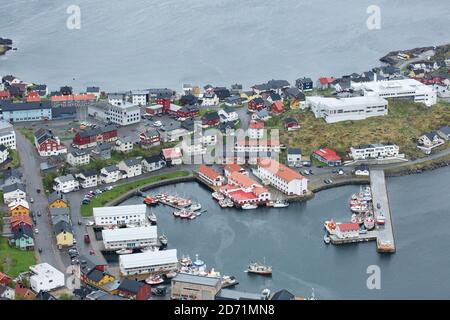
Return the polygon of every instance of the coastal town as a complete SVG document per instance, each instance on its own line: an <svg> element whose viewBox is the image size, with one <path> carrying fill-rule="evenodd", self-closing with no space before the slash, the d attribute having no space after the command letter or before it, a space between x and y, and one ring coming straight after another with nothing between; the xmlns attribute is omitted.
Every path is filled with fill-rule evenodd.
<svg viewBox="0 0 450 320"><path fill-rule="evenodd" d="M361 191L349 196L347 221L322 221L323 245L344 245L375 240L378 254L394 254L397 250L394 237L395 213L390 210L386 177L417 172L450 164L450 44L440 46L393 52L380 60L384 65L342 76L326 75L314 80L301 74L298 79L273 79L245 88L237 83L226 86L183 84L181 88L150 88L108 92L106 88L91 86L80 92L63 83L59 89L29 82L18 75L2 75L0 87L0 180L2 206L0 217L0 299L56 300L61 299L99 300L285 300L316 299L313 290L310 296L301 296L284 288L266 288L260 292L239 289L239 279L248 276L270 277L277 272L267 261L248 261L244 274L228 274L226 270L217 270L195 252L181 252L160 226L160 208L169 208L174 220L195 223L211 213L189 194L157 193L154 188L185 182L195 182L205 188L217 205L214 214L225 214L233 210L243 214L268 209L269 214L310 200L322 190L345 185L359 185ZM132 197L139 197L140 204L121 204Z"/></svg>

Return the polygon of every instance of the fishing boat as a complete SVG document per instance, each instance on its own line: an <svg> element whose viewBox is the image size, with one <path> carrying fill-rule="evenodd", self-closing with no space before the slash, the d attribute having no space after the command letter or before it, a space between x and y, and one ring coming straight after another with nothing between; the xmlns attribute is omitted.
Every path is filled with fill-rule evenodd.
<svg viewBox="0 0 450 320"><path fill-rule="evenodd" d="M155 285L163 283L164 281L162 277L158 275L154 275L149 277L144 281L148 284L151 285Z"/></svg>
<svg viewBox="0 0 450 320"><path fill-rule="evenodd" d="M173 212L173 215L176 217L180 217L181 211L179 210L177 210Z"/></svg>
<svg viewBox="0 0 450 320"><path fill-rule="evenodd" d="M234 205L233 201L229 200L227 203L227 207L231 208L235 206Z"/></svg>
<svg viewBox="0 0 450 320"><path fill-rule="evenodd" d="M273 203L273 207L276 208L284 208L289 206L289 202L282 200L277 200Z"/></svg>
<svg viewBox="0 0 450 320"><path fill-rule="evenodd" d="M219 202L218 202L220 207L222 208L226 208L228 207L226 199L221 199L223 200L219 200Z"/></svg>
<svg viewBox="0 0 450 320"><path fill-rule="evenodd" d="M192 204L189 208L189 210L194 211L202 210L201 209L202 207L200 203L195 203L197 204Z"/></svg>
<svg viewBox="0 0 450 320"><path fill-rule="evenodd" d="M383 214L381 213L377 216L376 221L378 225L384 225L385 223L385 218Z"/></svg>
<svg viewBox="0 0 450 320"><path fill-rule="evenodd" d="M324 222L324 226L327 232L332 235L336 233L336 224L333 220L329 220Z"/></svg>
<svg viewBox="0 0 450 320"><path fill-rule="evenodd" d="M162 236L161 234L158 238L160 242L163 246L166 246L168 243L168 239L166 235L164 233Z"/></svg>
<svg viewBox="0 0 450 320"><path fill-rule="evenodd" d="M329 236L328 235L324 235L324 239L323 237L325 243L328 244L332 241L331 240Z"/></svg>
<svg viewBox="0 0 450 320"><path fill-rule="evenodd" d="M204 261L200 259L198 254L195 255L196 258L194 262L192 264L192 268L196 269L200 271L204 271L206 269L206 265Z"/></svg>
<svg viewBox="0 0 450 320"><path fill-rule="evenodd" d="M260 275L265 275L267 276L272 275L272 267L270 266L265 265L265 261L264 264L261 264L257 262L254 262L249 265L246 271L249 273L252 273Z"/></svg>
<svg viewBox="0 0 450 320"><path fill-rule="evenodd" d="M213 194L212 192L212 196L215 200L219 201L225 199L224 195L218 192L214 192Z"/></svg>
<svg viewBox="0 0 450 320"><path fill-rule="evenodd" d="M192 261L189 256L184 256L184 255L180 258L179 263L182 267L187 267L191 265L192 265Z"/></svg>
<svg viewBox="0 0 450 320"><path fill-rule="evenodd" d="M375 226L375 220L371 217L366 217L364 221L364 227L368 230L372 230Z"/></svg>
<svg viewBox="0 0 450 320"><path fill-rule="evenodd" d="M350 207L350 210L355 213L364 213L368 211L369 209L370 208L366 205L355 205Z"/></svg>
<svg viewBox="0 0 450 320"><path fill-rule="evenodd" d="M197 216L198 215L192 212L188 218L186 219L192 220L196 219Z"/></svg>
<svg viewBox="0 0 450 320"><path fill-rule="evenodd" d="M117 252L115 253L120 255L125 254L129 254L133 253L133 250L131 249L127 249L123 248L114 252Z"/></svg>
<svg viewBox="0 0 450 320"><path fill-rule="evenodd" d="M246 210L257 209L258 207L259 206L255 204L251 204L247 203L243 205L242 205L241 209Z"/></svg>
<svg viewBox="0 0 450 320"><path fill-rule="evenodd" d="M235 277L234 276L230 276L224 275L221 279L221 288L225 288L234 286L238 284L239 283Z"/></svg>
<svg viewBox="0 0 450 320"><path fill-rule="evenodd" d="M157 205L159 201L158 199L150 196L147 196L145 197L143 202L147 205L152 206Z"/></svg>
<svg viewBox="0 0 450 320"><path fill-rule="evenodd" d="M186 219L191 217L192 216L192 212L190 211L185 210L181 210L179 214L179 217L183 219Z"/></svg>
<svg viewBox="0 0 450 320"><path fill-rule="evenodd" d="M148 216L149 220L152 225L156 225L157 223L157 219L156 215L152 212L150 212L150 214Z"/></svg>

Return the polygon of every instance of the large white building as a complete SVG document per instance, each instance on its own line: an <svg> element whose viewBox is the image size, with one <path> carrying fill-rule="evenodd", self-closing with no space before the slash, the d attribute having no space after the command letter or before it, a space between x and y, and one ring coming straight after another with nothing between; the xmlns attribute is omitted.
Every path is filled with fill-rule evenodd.
<svg viewBox="0 0 450 320"><path fill-rule="evenodd" d="M30 278L30 283L31 289L37 293L41 291L49 291L65 286L65 279L64 274L49 264L47 263L42 263L30 267L30 269L33 274Z"/></svg>
<svg viewBox="0 0 450 320"><path fill-rule="evenodd" d="M64 193L68 193L70 192L79 190L79 181L75 179L75 178L72 174L68 174L64 176L60 176L54 179L53 189L60 192Z"/></svg>
<svg viewBox="0 0 450 320"><path fill-rule="evenodd" d="M354 120L363 120L369 117L388 115L388 101L382 98L375 96L365 96L345 98L335 98L314 96L312 97L306 97L306 102L313 112L316 118L324 118L327 123L333 123L341 121Z"/></svg>
<svg viewBox="0 0 450 320"><path fill-rule="evenodd" d="M106 250L118 250L126 248L130 249L148 247L157 245L157 226L145 226L141 227L121 228L107 229L102 230L103 243Z"/></svg>
<svg viewBox="0 0 450 320"><path fill-rule="evenodd" d="M178 266L177 249L169 249L171 250L155 251L148 251L141 253L122 255L119 256L119 268L121 275L126 276L138 275L156 273L168 273L177 269Z"/></svg>
<svg viewBox="0 0 450 320"><path fill-rule="evenodd" d="M124 104L113 105L109 105L108 110L108 119L112 122L120 125L125 126L137 123L139 123L141 119L141 112L139 106L131 103L122 103Z"/></svg>
<svg viewBox="0 0 450 320"><path fill-rule="evenodd" d="M131 91L131 94L130 94L133 106L134 105L146 106L148 99L148 91L144 90L138 90L134 91Z"/></svg>
<svg viewBox="0 0 450 320"><path fill-rule="evenodd" d="M16 148L16 137L13 125L6 121L2 120L0 120L0 145L4 145L8 148L15 150Z"/></svg>
<svg viewBox="0 0 450 320"><path fill-rule="evenodd" d="M414 102L423 103L428 106L431 106L437 103L437 93L430 87L414 79L402 79L398 80L387 80L356 83L351 83L352 88L356 90L362 90L365 96L377 96L383 98L400 98L413 100Z"/></svg>
<svg viewBox="0 0 450 320"><path fill-rule="evenodd" d="M256 174L261 180L266 181L274 187L284 193L288 195L303 195L307 193L308 184L308 180L303 176L299 173L276 161L270 158L265 158L257 160L258 162Z"/></svg>
<svg viewBox="0 0 450 320"><path fill-rule="evenodd" d="M122 225L131 224L136 224L141 225L147 223L146 212L146 207L143 203L139 205L130 205L110 207L103 207L93 208L93 213L95 225L100 226Z"/></svg>
<svg viewBox="0 0 450 320"><path fill-rule="evenodd" d="M390 158L399 156L399 148L397 145L390 143L384 144L373 144L356 146L351 148L351 157L355 160L375 159L378 158Z"/></svg>

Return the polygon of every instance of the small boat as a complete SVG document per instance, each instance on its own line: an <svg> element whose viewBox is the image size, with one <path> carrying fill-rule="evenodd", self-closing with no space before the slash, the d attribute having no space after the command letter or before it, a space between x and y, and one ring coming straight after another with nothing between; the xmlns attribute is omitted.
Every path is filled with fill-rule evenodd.
<svg viewBox="0 0 450 320"><path fill-rule="evenodd" d="M198 214L192 213L191 214L188 218L190 220L192 220L196 219L197 215Z"/></svg>
<svg viewBox="0 0 450 320"><path fill-rule="evenodd" d="M182 258L180 258L179 262L181 266L186 267L190 266L191 264L192 266L192 261L189 256L184 256L183 254Z"/></svg>
<svg viewBox="0 0 450 320"><path fill-rule="evenodd" d="M155 276L151 276L145 280L146 283L150 285L155 285L163 283L164 281L162 277L158 275L153 275Z"/></svg>
<svg viewBox="0 0 450 320"><path fill-rule="evenodd" d="M324 235L324 239L323 237L325 243L328 244L332 241L331 240L329 236L328 235Z"/></svg>
<svg viewBox="0 0 450 320"><path fill-rule="evenodd" d="M238 284L238 283L237 279L233 276L229 276L225 275L221 278L221 288L225 288L234 286Z"/></svg>
<svg viewBox="0 0 450 320"><path fill-rule="evenodd" d="M127 249L123 248L114 252L117 252L115 253L120 255L125 254L129 254L133 253L133 250L131 249Z"/></svg>
<svg viewBox="0 0 450 320"><path fill-rule="evenodd" d="M235 206L234 205L233 201L229 200L227 204L227 207L231 208Z"/></svg>
<svg viewBox="0 0 450 320"><path fill-rule="evenodd" d="M364 220L364 227L368 230L372 230L375 226L375 221L374 219L370 217L366 217Z"/></svg>
<svg viewBox="0 0 450 320"><path fill-rule="evenodd" d="M192 204L189 208L189 210L193 211L197 211L201 209L202 207L200 203L196 203L198 204Z"/></svg>
<svg viewBox="0 0 450 320"><path fill-rule="evenodd" d="M157 219L156 215L152 212L148 215L148 217L152 225L156 225L157 223Z"/></svg>
<svg viewBox="0 0 450 320"><path fill-rule="evenodd" d="M175 217L180 217L181 211L177 210L179 211L174 211L173 214Z"/></svg>
<svg viewBox="0 0 450 320"><path fill-rule="evenodd" d="M219 201L225 199L224 195L218 192L214 192L213 194L212 192L212 196L215 200Z"/></svg>
<svg viewBox="0 0 450 320"><path fill-rule="evenodd" d="M332 220L328 220L330 221L325 221L324 224L325 229L326 229L329 234L335 234L336 232L336 223Z"/></svg>
<svg viewBox="0 0 450 320"><path fill-rule="evenodd" d="M258 207L259 206L255 204L251 204L247 203L241 206L243 207L240 207L244 210L246 210L257 209Z"/></svg>
<svg viewBox="0 0 450 320"><path fill-rule="evenodd" d="M146 196L148 197L145 197L143 202L147 205L151 206L156 205L158 204L159 200L156 198L150 196Z"/></svg>
<svg viewBox="0 0 450 320"><path fill-rule="evenodd" d="M179 217L183 219L186 219L191 217L192 216L192 212L184 210L181 210L179 214Z"/></svg>
<svg viewBox="0 0 450 320"><path fill-rule="evenodd" d="M199 260L199 255L197 254L195 255L196 259L192 264L193 268L200 270L201 270L205 271L204 270L206 267L206 265L204 261L200 259Z"/></svg>
<svg viewBox="0 0 450 320"><path fill-rule="evenodd" d="M219 206L222 208L224 208L228 207L226 199L222 199L224 200L219 200Z"/></svg>
<svg viewBox="0 0 450 320"><path fill-rule="evenodd" d="M158 238L160 242L163 246L166 246L168 243L168 239L166 235L164 234L158 237Z"/></svg>
<svg viewBox="0 0 450 320"><path fill-rule="evenodd" d="M267 265L258 263L259 262L254 262L249 265L246 271L249 273L252 273L260 275L268 275L266 276L272 275L272 267Z"/></svg>
<svg viewBox="0 0 450 320"><path fill-rule="evenodd" d="M177 274L177 272L173 271L170 272L166 274L165 275L166 279L170 279L174 278Z"/></svg>
<svg viewBox="0 0 450 320"><path fill-rule="evenodd" d="M289 206L289 202L282 200L275 200L277 201L272 201L272 203L271 207L276 208L284 208Z"/></svg>

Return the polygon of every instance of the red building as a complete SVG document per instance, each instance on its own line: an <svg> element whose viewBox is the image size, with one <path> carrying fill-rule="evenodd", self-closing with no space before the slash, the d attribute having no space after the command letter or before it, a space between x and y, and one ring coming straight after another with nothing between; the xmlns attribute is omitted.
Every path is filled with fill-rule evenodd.
<svg viewBox="0 0 450 320"><path fill-rule="evenodd" d="M98 97L94 94L83 94L75 95L69 94L71 95L67 95L53 96L51 98L52 106L57 107L62 107L75 106L73 107L82 106L88 106L96 102Z"/></svg>
<svg viewBox="0 0 450 320"><path fill-rule="evenodd" d="M299 128L299 124L297 120L291 117L284 119L284 125L287 130L292 129Z"/></svg>
<svg viewBox="0 0 450 320"><path fill-rule="evenodd" d="M32 91L30 92L29 92L27 97L26 100L28 102L39 102L41 100L40 95L36 92Z"/></svg>
<svg viewBox="0 0 450 320"><path fill-rule="evenodd" d="M20 227L28 228L31 229L33 224L32 222L32 218L28 215L14 215L16 216L12 216L10 221L11 227L11 231L13 232L17 231Z"/></svg>
<svg viewBox="0 0 450 320"><path fill-rule="evenodd" d="M35 145L40 156L50 156L62 154L67 152L67 148L61 143L58 137L53 135L53 133L49 130L41 128L36 131L34 135L35 139Z"/></svg>
<svg viewBox="0 0 450 320"><path fill-rule="evenodd" d="M9 100L11 97L10 93L8 92L10 91L0 91L0 100Z"/></svg>
<svg viewBox="0 0 450 320"><path fill-rule="evenodd" d="M177 117L182 118L190 118L197 117L199 114L199 110L197 106L183 106L182 108L177 111Z"/></svg>
<svg viewBox="0 0 450 320"><path fill-rule="evenodd" d="M139 282L134 280L123 279L120 284L118 290L119 295L130 299L139 300L148 300L151 295L151 286L143 282Z"/></svg>
<svg viewBox="0 0 450 320"><path fill-rule="evenodd" d="M255 112L253 111L258 111L264 108L264 101L262 98L258 97L259 98L252 99L252 100L248 102L248 108L249 110Z"/></svg>
<svg viewBox="0 0 450 320"><path fill-rule="evenodd" d="M5 285L3 286L8 286L8 285L12 279L8 276L5 274L1 272L0 273L0 284Z"/></svg>
<svg viewBox="0 0 450 320"><path fill-rule="evenodd" d="M159 145L161 140L159 132L156 130L148 130L146 131L141 133L140 136L140 143L142 147L149 147L157 145Z"/></svg>
<svg viewBox="0 0 450 320"><path fill-rule="evenodd" d="M318 160L323 163L327 164L329 166L340 166L342 163L342 159L334 150L327 148L323 148L321 149L315 150L312 155L312 157Z"/></svg>
<svg viewBox="0 0 450 320"><path fill-rule="evenodd" d="M215 126L219 124L220 122L220 118L217 112L213 111L215 112L211 112L204 114L204 116L202 118L202 125L205 126Z"/></svg>
<svg viewBox="0 0 450 320"><path fill-rule="evenodd" d="M271 107L272 112L276 113L278 114L283 112L284 110L284 105L282 101L277 100L277 101L274 102Z"/></svg>
<svg viewBox="0 0 450 320"><path fill-rule="evenodd" d="M160 114L163 114L164 111L163 106L156 104L157 105L152 105L145 108L145 111L146 115L153 116ZM169 106L170 108L170 103Z"/></svg>
<svg viewBox="0 0 450 320"><path fill-rule="evenodd" d="M106 126L104 127L81 131L76 134L73 140L74 146L80 149L96 146L98 143L117 140L118 136L117 129L115 126Z"/></svg>

